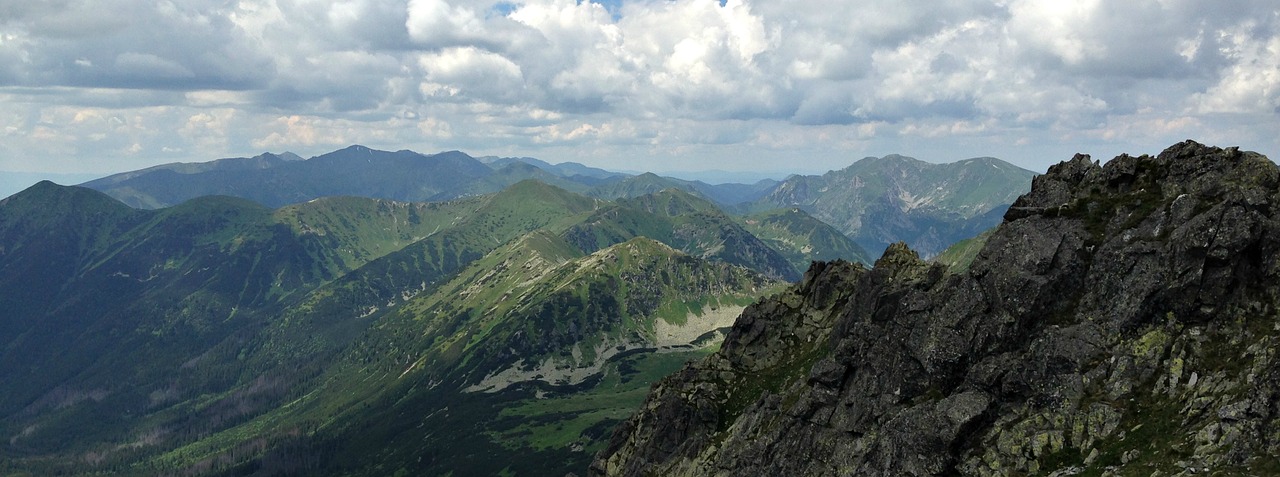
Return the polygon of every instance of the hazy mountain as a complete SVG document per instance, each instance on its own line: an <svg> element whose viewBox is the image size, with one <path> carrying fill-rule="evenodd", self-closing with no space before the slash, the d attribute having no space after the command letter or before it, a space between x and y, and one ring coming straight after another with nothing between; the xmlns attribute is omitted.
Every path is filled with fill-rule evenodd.
<svg viewBox="0 0 1280 477"><path fill-rule="evenodd" d="M507 157L484 156L477 159L497 170L512 164L528 164L558 176L590 184L612 179L623 179L627 174L586 166L582 164L573 162L565 162L554 165L536 158L524 157L513 158Z"/></svg>
<svg viewBox="0 0 1280 477"><path fill-rule="evenodd" d="M1272 205L1280 201L1280 169L1260 154L1211 148L1187 140L1154 157L1120 156L1101 166L1084 155L1052 167L1015 201L966 270L928 263L901 243L890 246L871 270L845 262L816 263L798 286L744 310L718 353L661 381L637 413L622 425L591 467L591 475L1141 475L1271 475L1276 469L1274 436L1280 431L1276 307L1280 300L1280 218Z"/></svg>
<svg viewBox="0 0 1280 477"><path fill-rule="evenodd" d="M997 224L1005 208L1019 195L1027 191L1034 173L993 158L976 158L945 164L933 164L902 156L892 155L879 158L865 158L846 168L819 176L793 176L783 181L764 197L749 205L748 210L762 210L793 207L802 209L846 234L866 250L877 253L893 242L903 241L927 257L935 255L956 241L973 236Z"/></svg>
<svg viewBox="0 0 1280 477"><path fill-rule="evenodd" d="M714 185L699 181L690 181L648 173L643 173L620 180L600 185L587 192L590 196L610 199L631 198L654 193L667 189L677 189L707 198L723 206L733 206L741 203L759 200L777 186L777 181L766 179L753 184L742 184L730 183Z"/></svg>
<svg viewBox="0 0 1280 477"><path fill-rule="evenodd" d="M248 159L231 159L198 164L169 165L116 175L89 182L83 186L102 191L134 207L151 208L173 205L192 198L208 195L227 195L245 198L273 207L302 202L321 197L346 195L407 201L421 201L453 198L462 195L460 189L494 173L492 169L461 152L451 151L428 156L405 150L394 152L380 151L361 146L353 146L305 160L296 160L268 154Z"/></svg>

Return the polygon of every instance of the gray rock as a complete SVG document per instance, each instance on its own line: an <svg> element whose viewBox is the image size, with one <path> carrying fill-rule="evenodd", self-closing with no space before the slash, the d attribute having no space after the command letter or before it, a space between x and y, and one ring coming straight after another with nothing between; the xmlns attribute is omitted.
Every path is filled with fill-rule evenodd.
<svg viewBox="0 0 1280 477"><path fill-rule="evenodd" d="M1011 208L968 270L955 274L925 262L903 245L891 246L871 270L845 263L815 264L793 290L750 307L736 323L719 353L656 384L643 409L622 425L591 467L591 475L979 475L1096 473L1118 475L1187 472L1177 461L1194 454L1196 467L1257 474L1280 449L1271 436L1280 435L1280 364L1274 344L1280 337L1274 324L1280 305L1280 175L1275 164L1255 153L1214 148L1188 141L1170 147L1156 157L1122 155L1100 166L1085 155L1052 167Z"/></svg>

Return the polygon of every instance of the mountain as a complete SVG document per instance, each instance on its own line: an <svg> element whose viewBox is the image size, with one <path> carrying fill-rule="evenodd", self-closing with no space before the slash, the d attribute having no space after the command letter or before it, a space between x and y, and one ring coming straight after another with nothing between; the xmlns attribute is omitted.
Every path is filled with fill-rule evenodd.
<svg viewBox="0 0 1280 477"><path fill-rule="evenodd" d="M0 199L10 196L44 180L48 180L60 184L71 184L80 183L101 177L101 174L74 173L51 173L29 172L0 171Z"/></svg>
<svg viewBox="0 0 1280 477"><path fill-rule="evenodd" d="M212 195L153 210L131 208L97 190L42 183L0 202L0 384L0 473L51 475L117 474L379 473L383 465L430 474L470 468L493 474L531 462L534 475L558 475L585 468L612 428L640 403L651 382L716 349L725 328L744 306L781 288L783 273L795 273L783 255L704 199L674 190L610 203L527 179L496 193L445 202L418 203L345 196L325 197L272 209L246 199ZM480 429L463 439L450 430Z"/></svg>
<svg viewBox="0 0 1280 477"><path fill-rule="evenodd" d="M536 158L524 157L513 158L507 157L484 156L477 159L496 170L514 164L525 164L534 166L540 169L558 176L589 184L624 178L626 174L590 167L576 162L565 162L554 165Z"/></svg>
<svg viewBox="0 0 1280 477"><path fill-rule="evenodd" d="M352 349L351 357L330 382L362 382L354 396L350 387L323 388L297 406L328 411L334 398L355 410L333 425L334 433L317 437L345 443L336 463L357 473L370 473L391 461L416 476L456 472L491 474L513 470L532 475L560 475L586 466L592 452L604 446L604 431L640 403L650 377L635 383L652 366L669 372L690 359L703 356L718 329L726 327L742 308L778 284L746 269L695 259L649 239L638 238L585 256L555 235L535 232L479 260L435 292L413 300L385 319ZM401 350L414 359L368 361L367 357L387 348ZM373 412L359 410L359 402L385 402ZM461 427L473 429L466 437L445 430Z"/></svg>
<svg viewBox="0 0 1280 477"><path fill-rule="evenodd" d="M745 306L781 285L747 269L686 256L660 243L642 237L586 255L552 233L537 230L486 254L434 289L418 295L380 316L315 381L318 385L291 402L242 425L211 435L183 448L181 455L162 456L141 467L158 473L273 468L320 475L347 473L433 475L458 472L486 475L516 471L523 475L561 475L586 466L593 452L605 445L605 431L641 402L650 382L713 349L720 333ZM282 444L255 451L240 451L249 443L265 440Z"/></svg>
<svg viewBox="0 0 1280 477"><path fill-rule="evenodd" d="M134 207L147 208L165 207L204 195L227 195L246 198L271 207L303 202L321 197L346 195L406 201L442 200L459 196L456 188L487 177L493 173L490 168L461 152L451 151L428 156L405 150L394 152L380 151L357 145L305 160L267 154L250 159L229 159L200 164L167 165L111 176L82 184L87 187L104 192Z"/></svg>
<svg viewBox="0 0 1280 477"><path fill-rule="evenodd" d="M142 438L134 431L158 420L173 439L202 432L202 417L232 425L253 411L245 396L226 393L227 388L255 378L238 358L245 340L306 291L330 279L344 268L336 254L274 220L270 210L244 199L210 196L158 211L132 209L97 191L43 182L0 202L0 328L0 426L0 434L8 436L0 459L8 465L24 461L35 474L57 473L80 458L65 459L89 443L106 442L124 445ZM138 447L125 447L102 457L106 466L146 451ZM256 394L269 396L280 390L267 386ZM68 452L51 459L49 452Z"/></svg>
<svg viewBox="0 0 1280 477"><path fill-rule="evenodd" d="M502 190L511 185L526 180L534 180L580 194L586 193L593 188L593 184L601 184L605 180L598 180L585 176L578 176L566 177L547 170L530 163L516 161L495 168L492 174L451 190L450 194L454 196L467 196L484 194Z"/></svg>
<svg viewBox="0 0 1280 477"><path fill-rule="evenodd" d="M796 208L774 210L743 216L739 221L747 231L758 237L783 254L790 263L798 270L806 270L812 261L832 261L840 259L867 264L871 264L870 255L852 240L831 226Z"/></svg>
<svg viewBox="0 0 1280 477"><path fill-rule="evenodd" d="M947 164L932 164L903 156L891 155L880 158L869 157L858 161L846 168L819 176L791 176L776 186L764 197L747 206L751 212L780 208L799 208L845 233L866 250L877 252L897 241L903 241L929 258L957 241L973 236L997 224L1008 205L1020 194L1026 192L1034 173L993 158L974 158Z"/></svg>
<svg viewBox="0 0 1280 477"><path fill-rule="evenodd" d="M567 229L563 234L569 242L583 250L594 250L642 236L657 240L691 255L740 265L784 280L796 280L800 275L783 254L748 231L706 199L678 189L667 189L630 199L618 199L614 205L600 209L581 222Z"/></svg>
<svg viewBox="0 0 1280 477"><path fill-rule="evenodd" d="M586 195L606 199L632 198L656 193L669 189L675 189L697 195L702 195L689 181L659 176L652 173L645 173L628 177L623 180L598 186L589 191Z"/></svg>
<svg viewBox="0 0 1280 477"><path fill-rule="evenodd" d="M928 264L903 244L891 245L871 269L845 262L816 263L791 290L745 309L718 353L657 383L642 408L621 426L590 468L593 475L1176 475L1271 475L1280 469L1275 458L1280 419L1280 366L1276 353L1280 266L1280 168L1258 153L1208 147L1187 140L1155 156L1119 156L1102 166L1083 154L1050 168L1010 207L967 269L950 272L945 264Z"/></svg>
<svg viewBox="0 0 1280 477"><path fill-rule="evenodd" d="M347 197L321 199L272 211L246 199L210 195L157 211L132 209L98 191L43 182L0 203L0 349L0 435L8 436L0 450L0 461L40 475L128 467L126 474L153 474L173 457L156 456L203 440L257 419L313 388L342 351L370 325L370 310L388 309L439 282L512 238L595 210L597 201L534 182L515 184L502 193L450 203L415 204Z"/></svg>
<svg viewBox="0 0 1280 477"><path fill-rule="evenodd" d="M753 184L744 184L730 183L714 185L699 181L690 181L669 177L665 177L652 173L643 173L637 175L599 185L586 192L590 196L608 199L631 198L655 193L668 189L676 189L707 198L722 206L732 206L761 199L778 185L777 181L766 179Z"/></svg>

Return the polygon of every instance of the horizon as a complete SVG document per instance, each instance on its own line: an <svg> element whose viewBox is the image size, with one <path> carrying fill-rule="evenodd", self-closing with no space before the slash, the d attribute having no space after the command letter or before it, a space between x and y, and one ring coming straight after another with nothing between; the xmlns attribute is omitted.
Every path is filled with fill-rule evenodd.
<svg viewBox="0 0 1280 477"><path fill-rule="evenodd" d="M838 168L821 171L787 171L783 170L765 171L688 170L682 171L641 171L620 169L598 168L611 172L635 176L647 173L689 181L702 181L713 185L735 183L750 184L769 179L781 181L792 175L820 175L846 167L864 159L877 158L877 156L865 156ZM144 168L102 174L88 173L57 173L34 171L8 171L0 170L0 200L26 189L45 179L61 186L78 186L84 183L122 173L134 172ZM226 159L238 159L254 157L264 154L282 155L293 154L304 160L309 160L322 155L353 147L366 147L373 150L391 152L408 149L383 149L357 144L352 144L322 154L303 156L290 151L264 152L251 156L229 157L199 161L162 163L146 167L153 167L171 164L184 164L203 163ZM502 159L516 159L527 158L537 160L542 158L530 156L492 156L478 155L463 151L452 149L432 152L410 151L427 156L454 151L460 152L478 160L485 157L492 157ZM556 162L544 161L554 165L574 163L592 167L596 166L569 161ZM945 162L929 162L935 164L945 164L974 158L966 158ZM718 180L716 178L727 179L738 178L743 179L756 178L753 180ZM903 154L887 154L881 157L897 155L914 158ZM1038 174L1044 171L1032 171Z"/></svg>
<svg viewBox="0 0 1280 477"><path fill-rule="evenodd" d="M1280 150L1280 10L1273 2L1073 4L1037 1L889 4L851 0L821 4L732 0L633 1L355 0L333 4L267 0L168 3L91 1L62 6L26 2L0 11L0 118L0 170L107 175L171 162L198 162L286 150L308 158L351 144L420 151L462 150L476 156L535 157L551 163L574 162L610 170L693 171L835 170L860 158L902 154L936 164L989 155L1036 172L1083 152L1103 161L1121 154L1153 154L1186 138L1221 147L1237 146L1276 158Z"/></svg>

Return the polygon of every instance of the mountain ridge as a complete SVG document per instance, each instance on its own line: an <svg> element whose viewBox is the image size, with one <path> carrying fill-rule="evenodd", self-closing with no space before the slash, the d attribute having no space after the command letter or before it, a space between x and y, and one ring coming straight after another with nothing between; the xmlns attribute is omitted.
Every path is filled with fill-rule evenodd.
<svg viewBox="0 0 1280 477"><path fill-rule="evenodd" d="M816 176L793 175L782 181L765 196L746 206L747 211L761 211L765 209L798 207L849 236L863 248L874 253L883 250L892 242L904 241L927 256L934 256L956 241L973 236L997 224L1005 207L1026 190L1034 173L995 158L973 158L945 164L934 164L897 154L881 157L867 157L844 168Z"/></svg>

